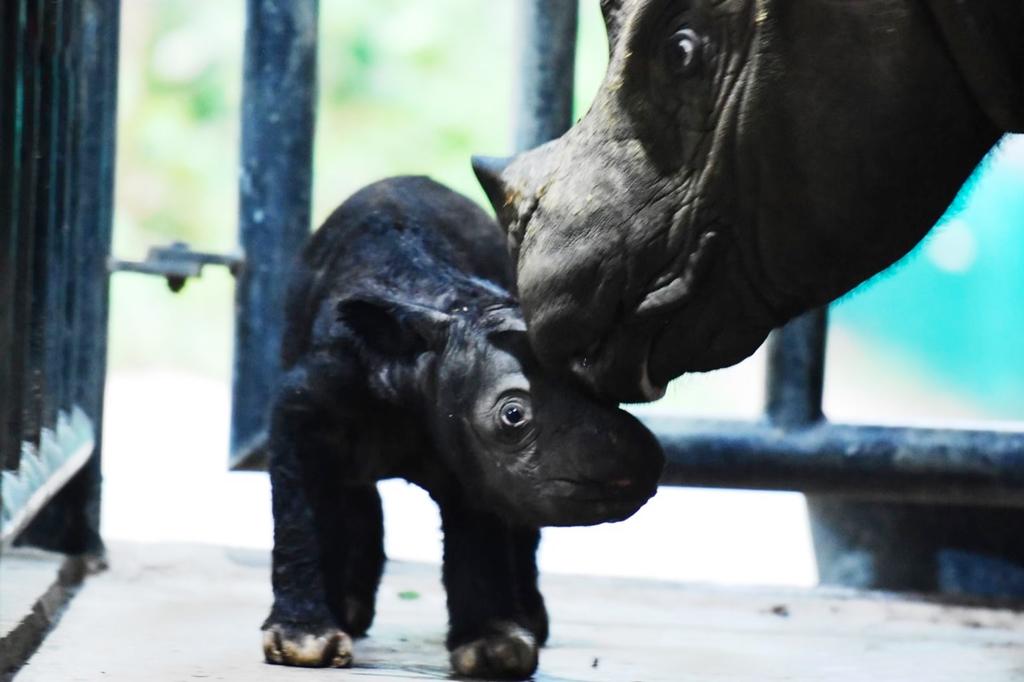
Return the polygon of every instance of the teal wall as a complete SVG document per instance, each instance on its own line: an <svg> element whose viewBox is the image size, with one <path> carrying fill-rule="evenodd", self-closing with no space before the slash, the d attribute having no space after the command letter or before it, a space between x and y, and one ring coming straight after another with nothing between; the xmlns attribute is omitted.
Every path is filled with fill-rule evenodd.
<svg viewBox="0 0 1024 682"><path fill-rule="evenodd" d="M957 200L925 241L908 258L832 306L832 321L881 350L913 355L935 381L959 392L996 418L1024 418L1024 136L1007 137L966 184Z"/></svg>

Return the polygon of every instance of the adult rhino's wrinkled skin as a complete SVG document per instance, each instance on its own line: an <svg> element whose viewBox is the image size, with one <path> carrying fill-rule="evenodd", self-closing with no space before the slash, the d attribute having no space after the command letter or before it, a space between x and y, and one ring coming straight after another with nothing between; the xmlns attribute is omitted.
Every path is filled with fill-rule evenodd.
<svg viewBox="0 0 1024 682"><path fill-rule="evenodd" d="M609 32L610 60L607 75L589 112L564 137L507 161L475 158L475 169L509 235L510 249L517 261L520 299L537 355L550 366L568 367L601 394L622 401L654 400L674 376L731 365L755 351L771 329L802 312L835 299L909 252L941 215L966 177L1005 130L1024 130L1024 4L1019 0L970 3L947 0L839 2L820 0L606 0L601 2Z"/></svg>

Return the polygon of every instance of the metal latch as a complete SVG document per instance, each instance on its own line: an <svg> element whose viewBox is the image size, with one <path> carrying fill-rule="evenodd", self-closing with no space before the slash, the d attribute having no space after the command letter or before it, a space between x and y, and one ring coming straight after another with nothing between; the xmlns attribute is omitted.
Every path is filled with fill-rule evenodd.
<svg viewBox="0 0 1024 682"><path fill-rule="evenodd" d="M201 276L202 268L206 265L226 266L231 274L236 277L244 262L244 258L239 254L218 254L193 251L189 245L183 242L175 242L167 246L150 247L144 261L129 261L112 258L108 260L108 271L125 271L164 276L171 291L177 293L182 289L189 278L197 278Z"/></svg>

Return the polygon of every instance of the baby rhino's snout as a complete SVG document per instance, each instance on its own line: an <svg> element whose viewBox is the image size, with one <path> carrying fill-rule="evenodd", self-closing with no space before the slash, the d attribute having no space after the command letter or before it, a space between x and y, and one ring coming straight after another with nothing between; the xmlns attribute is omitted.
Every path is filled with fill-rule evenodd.
<svg viewBox="0 0 1024 682"><path fill-rule="evenodd" d="M545 525L588 525L628 518L655 494L664 464L664 457L660 444L651 432L632 415L615 407L592 404L586 413L567 418L565 426L555 432L561 437L544 445L542 469L550 496L552 516Z"/></svg>

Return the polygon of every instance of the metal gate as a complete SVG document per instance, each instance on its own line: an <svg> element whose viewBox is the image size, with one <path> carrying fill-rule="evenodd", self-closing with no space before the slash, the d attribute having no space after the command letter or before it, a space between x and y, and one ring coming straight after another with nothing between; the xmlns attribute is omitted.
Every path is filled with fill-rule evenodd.
<svg viewBox="0 0 1024 682"><path fill-rule="evenodd" d="M117 0L10 0L2 4L0 90L0 274L0 458L2 462L0 537L6 542L20 533L31 544L72 553L98 550L99 450L106 349L107 305L107 258L111 232L118 25Z"/></svg>
<svg viewBox="0 0 1024 682"><path fill-rule="evenodd" d="M808 493L820 571L824 580L866 587L1024 594L1024 513L1014 509L1024 506L1024 433L840 425L825 421L821 407L827 315L822 309L795 320L770 338L766 410L762 420L747 422L662 418L646 420L664 445L669 462L663 484L789 490ZM267 273L276 273L283 262L280 248L295 249L308 224L310 153L301 136L312 134L315 78L315 1L283 2L250 0L246 48L241 235L250 262L257 246ZM520 0L521 27L515 145L521 151L561 135L571 125L577 2ZM240 289L239 311L260 317L237 322L265 332L254 345L252 337L241 336L236 346L235 409L233 427L233 463L240 467L261 466L263 453L250 447L265 429L266 405L252 399L254 389L272 386L277 373L274 349L281 322L273 311L258 307L282 298L273 280L245 267ZM274 105L280 92L288 92L294 107L287 122ZM283 232L267 233L263 217L273 216ZM948 554L958 561L952 571L943 564ZM299 70L284 70L283 63L302 64Z"/></svg>
<svg viewBox="0 0 1024 682"><path fill-rule="evenodd" d="M14 531L35 504L30 479L55 489L62 480L38 465L92 441L98 443L106 311L106 282L101 266L109 245L117 0L21 0L5 4L3 50L20 67L1 75L3 176L0 214L12 214L9 251L0 255L0 295L12 293L19 306L0 310L0 339L14 350L0 360L0 385L12 387L0 396L0 414L12 416L0 437L4 460L5 521ZM826 421L821 410L827 313L817 310L791 323L770 338L766 411L759 421L725 421L672 418L646 419L665 447L669 462L663 484L802 491L808 494L822 579L859 586L1024 595L1024 433L840 425ZM247 0L241 151L239 239L244 256L195 253L183 245L153 250L145 263L114 263L112 267L162 274L175 289L206 264L228 265L238 277L231 467L261 468L269 395L278 378L285 273L309 230L312 145L315 121L317 0ZM561 134L571 125L577 3L519 0L522 20L515 147L526 150ZM94 507L98 488L98 452L45 515L47 534L31 533L33 543L67 547L97 544Z"/></svg>

